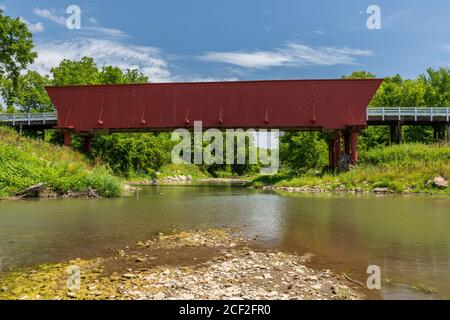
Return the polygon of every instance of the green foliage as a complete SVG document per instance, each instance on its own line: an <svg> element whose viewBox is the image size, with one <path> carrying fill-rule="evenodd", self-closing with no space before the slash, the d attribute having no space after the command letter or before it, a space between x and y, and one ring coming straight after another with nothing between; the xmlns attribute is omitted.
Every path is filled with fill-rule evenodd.
<svg viewBox="0 0 450 320"><path fill-rule="evenodd" d="M33 46L32 35L27 26L19 17L14 19L4 15L3 10L0 9L0 78L9 79L15 83L19 76L21 71L31 64L35 59L37 55L33 50Z"/></svg>
<svg viewBox="0 0 450 320"><path fill-rule="evenodd" d="M300 176L281 174L272 178L256 179L252 184L258 186L266 183L286 187L293 187L318 186L325 190L348 189L358 188L362 190L369 191L379 187L386 187L395 192L402 192L406 190L410 192L450 193L450 188L442 190L435 187L430 181L439 176L450 179L450 146L415 144L405 144L386 147L378 147L362 153L359 165L346 172L338 174L328 174L316 175L309 173Z"/></svg>
<svg viewBox="0 0 450 320"><path fill-rule="evenodd" d="M129 70L129 69L124 72L119 68L110 66L105 66L107 67L103 67L100 73L100 84L125 84L148 83L149 79L144 75L136 70Z"/></svg>
<svg viewBox="0 0 450 320"><path fill-rule="evenodd" d="M96 190L101 195L105 197L113 197L121 194L120 180L112 175L109 169L101 165L92 166L85 157L80 154L62 147L58 147L41 141L22 137L12 130L0 127L0 168L0 196L10 196L21 190L39 183L45 183L51 190L60 194L65 194L69 192L83 192L91 188Z"/></svg>
<svg viewBox="0 0 450 320"><path fill-rule="evenodd" d="M19 77L16 84L14 85L12 80L7 79L3 80L1 88L2 95L6 101L9 101L10 106L13 105L17 108L19 112L51 112L55 110L44 87L50 84L49 76L42 76L38 73L34 71L28 71L27 73Z"/></svg>
<svg viewBox="0 0 450 320"><path fill-rule="evenodd" d="M441 68L437 70L434 70L431 68L428 69L426 74L422 75L419 79L425 83L426 87L424 98L427 105L432 106L441 107L445 107L450 105L450 67L445 68Z"/></svg>
<svg viewBox="0 0 450 320"><path fill-rule="evenodd" d="M357 71L347 76L346 75L342 76L342 79L372 79L377 77L373 74L369 72L365 71Z"/></svg>
<svg viewBox="0 0 450 320"><path fill-rule="evenodd" d="M105 66L100 71L93 58L88 57L83 57L80 61L63 60L60 65L51 69L51 72L53 77L52 84L55 85L85 85L108 84L122 84L145 83L149 82L148 78L137 70L129 70L124 71L119 68L111 66Z"/></svg>
<svg viewBox="0 0 450 320"><path fill-rule="evenodd" d="M96 64L95 63L93 58L84 57L79 61L63 60L60 65L51 69L51 72L53 77L52 81L53 85L87 85L100 84L100 73Z"/></svg>
<svg viewBox="0 0 450 320"><path fill-rule="evenodd" d="M435 163L450 162L450 147L439 145L409 144L405 144L403 145L396 145L386 148L375 148L365 153L361 154L361 162L365 165L396 165L409 166L415 163L419 163L427 165L431 165Z"/></svg>
<svg viewBox="0 0 450 320"><path fill-rule="evenodd" d="M116 174L122 175L128 178L134 176L146 175L158 170L163 166L171 162L171 151L173 147L173 143L170 138L170 135L166 133L156 134L148 133L150 134L115 134L108 136L96 136L93 142L92 155L94 157L100 159L108 164Z"/></svg>
<svg viewBox="0 0 450 320"><path fill-rule="evenodd" d="M322 169L328 162L328 148L324 138L320 133L314 132L288 132L281 139L280 156L284 165L288 165L293 170L298 173L303 173L311 169Z"/></svg>

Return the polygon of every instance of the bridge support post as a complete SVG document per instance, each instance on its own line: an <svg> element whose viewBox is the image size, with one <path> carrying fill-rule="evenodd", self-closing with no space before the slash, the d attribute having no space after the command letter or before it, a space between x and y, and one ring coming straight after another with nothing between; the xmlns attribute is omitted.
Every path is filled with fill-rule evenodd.
<svg viewBox="0 0 450 320"><path fill-rule="evenodd" d="M92 146L92 142L93 136L89 135L84 137L84 149L85 153L90 153Z"/></svg>
<svg viewBox="0 0 450 320"><path fill-rule="evenodd" d="M341 140L342 136L340 131L336 131L338 132L333 133L329 142L329 167L333 169L337 168L340 158L342 154L341 144Z"/></svg>
<svg viewBox="0 0 450 320"><path fill-rule="evenodd" d="M403 141L403 128L401 123L399 121L399 123L391 125L390 128L391 144L401 144Z"/></svg>
<svg viewBox="0 0 450 320"><path fill-rule="evenodd" d="M436 142L445 141L446 131L448 132L448 125L434 125L433 128L434 138ZM448 141L448 138L447 139Z"/></svg>
<svg viewBox="0 0 450 320"><path fill-rule="evenodd" d="M447 137L447 144L449 144L450 146L450 125L448 124L444 127L446 127Z"/></svg>
<svg viewBox="0 0 450 320"><path fill-rule="evenodd" d="M360 135L359 130L355 129L352 129L349 134L350 152L352 163L352 164L356 164L357 163L359 159L358 145L359 133Z"/></svg>
<svg viewBox="0 0 450 320"><path fill-rule="evenodd" d="M64 139L64 145L67 147L71 147L72 143L72 133L69 131L63 131Z"/></svg>

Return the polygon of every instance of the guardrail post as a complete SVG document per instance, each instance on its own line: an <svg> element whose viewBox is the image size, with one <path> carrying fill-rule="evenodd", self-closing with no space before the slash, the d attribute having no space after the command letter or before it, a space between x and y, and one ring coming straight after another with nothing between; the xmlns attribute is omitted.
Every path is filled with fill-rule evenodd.
<svg viewBox="0 0 450 320"><path fill-rule="evenodd" d="M414 108L415 120L416 123L418 120L418 108L416 108L418 107Z"/></svg>
<svg viewBox="0 0 450 320"><path fill-rule="evenodd" d="M43 125L47 124L46 123L46 113L43 113Z"/></svg>
<svg viewBox="0 0 450 320"><path fill-rule="evenodd" d="M16 120L16 115L14 112L13 117L13 126L15 126Z"/></svg>
<svg viewBox="0 0 450 320"><path fill-rule="evenodd" d="M382 108L382 121L386 120L385 119L385 108Z"/></svg>
<svg viewBox="0 0 450 320"><path fill-rule="evenodd" d="M432 108L431 106L430 111L430 119L432 123L434 120L433 106Z"/></svg>

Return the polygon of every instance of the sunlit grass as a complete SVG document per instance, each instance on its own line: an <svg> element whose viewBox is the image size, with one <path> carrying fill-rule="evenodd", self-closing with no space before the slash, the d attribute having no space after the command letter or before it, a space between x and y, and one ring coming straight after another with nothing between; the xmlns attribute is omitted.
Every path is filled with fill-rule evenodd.
<svg viewBox="0 0 450 320"><path fill-rule="evenodd" d="M310 173L298 176L281 175L272 177L261 177L254 180L253 185L258 186L269 184L282 187L294 187L319 186L323 189L330 190L343 189L359 189L368 191L378 188L387 188L395 192L402 192L407 190L411 192L435 192L450 193L449 187L444 190L436 188L430 181L439 176L449 179L450 175L450 147L439 145L406 144L395 146L373 149L362 155L359 165L344 173L329 173L318 175Z"/></svg>
<svg viewBox="0 0 450 320"><path fill-rule="evenodd" d="M13 130L0 127L0 196L4 197L12 195L19 191L42 182L53 191L62 194L69 192L82 192L90 188L96 190L102 197L113 197L121 194L120 180L114 176L106 166L93 164L83 155L63 147L56 146L43 141L24 137L19 135Z"/></svg>

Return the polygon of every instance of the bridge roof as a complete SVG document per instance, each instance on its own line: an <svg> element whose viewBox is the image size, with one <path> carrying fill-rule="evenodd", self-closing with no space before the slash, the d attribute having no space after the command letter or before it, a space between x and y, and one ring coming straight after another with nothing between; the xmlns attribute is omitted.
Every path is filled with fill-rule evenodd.
<svg viewBox="0 0 450 320"><path fill-rule="evenodd" d="M76 86L46 87L47 91L58 112L58 127L80 132L111 131L157 131L193 127L195 121L203 121L203 128L277 128L285 130L312 129L342 129L358 126L366 126L366 108L382 83L383 79L347 80L323 79L319 80L280 80L192 83L163 83L151 84Z"/></svg>

